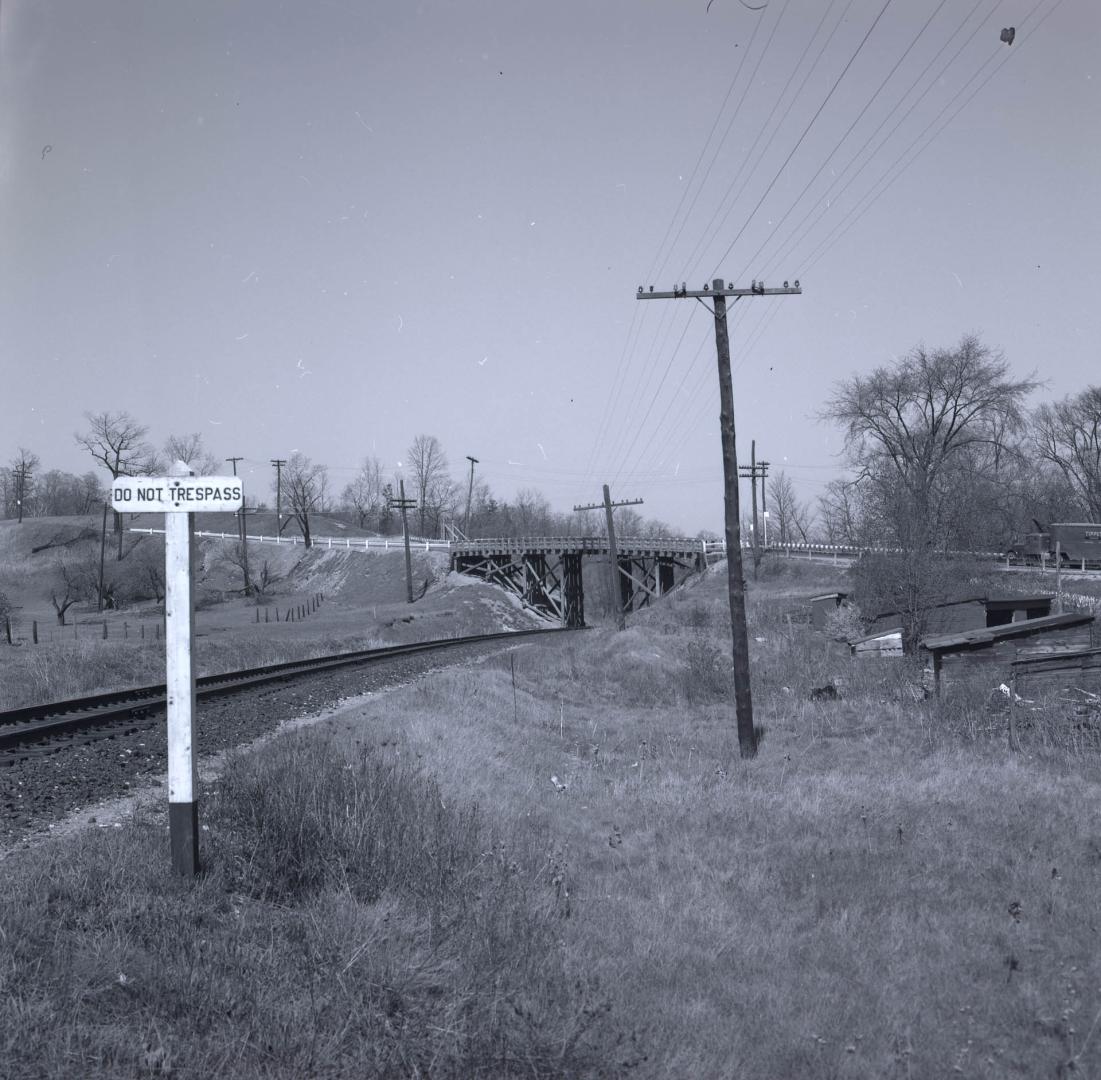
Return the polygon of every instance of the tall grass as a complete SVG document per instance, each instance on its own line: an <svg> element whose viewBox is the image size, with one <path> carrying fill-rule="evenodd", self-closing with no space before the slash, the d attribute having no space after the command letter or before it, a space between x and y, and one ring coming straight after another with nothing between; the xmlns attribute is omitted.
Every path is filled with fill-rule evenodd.
<svg viewBox="0 0 1101 1080"><path fill-rule="evenodd" d="M5 1076L354 1076L527 1077L620 1075L637 1057L629 1031L609 1015L606 997L590 973L570 970L560 936L565 915L561 893L539 854L507 842L472 806L448 806L435 783L416 769L325 740L298 736L281 739L253 758L235 758L204 802L204 876L195 884L170 879L161 813L151 813L126 829L87 834L75 842L7 858L0 894L0 1053Z"/></svg>
<svg viewBox="0 0 1101 1080"><path fill-rule="evenodd" d="M125 1076L197 1050L200 1067L266 1075L497 1075L797 1078L1024 1078L1101 1074L1101 962L1095 913L1101 873L1095 809L1101 796L1097 751L1070 738L1053 710L1019 726L1020 750L1010 747L1004 694L989 685L937 701L923 698L919 668L908 661L861 662L802 622L786 577L749 592L754 715L769 733L752 763L738 757L722 582L706 580L632 618L629 628L524 644L479 666L449 670L342 711L325 735L278 742L258 758L236 760L208 797L207 876L196 891L163 883L164 825L156 820L18 863L0 893L4 1031L31 1016L33 1037L46 1038L46 1016L67 1018L48 1068L112 1061ZM124 995L119 973L153 988L140 1007ZM830 684L838 697L812 700L811 690ZM9 1039L16 1063L27 1063L29 1051ZM34 902L44 921L20 914Z"/></svg>

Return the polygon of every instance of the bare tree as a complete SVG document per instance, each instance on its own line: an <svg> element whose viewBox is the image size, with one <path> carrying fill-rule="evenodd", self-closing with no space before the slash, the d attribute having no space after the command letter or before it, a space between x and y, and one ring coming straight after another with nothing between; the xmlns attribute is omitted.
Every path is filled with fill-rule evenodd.
<svg viewBox="0 0 1101 1080"><path fill-rule="evenodd" d="M84 413L90 427L87 433L74 435L78 444L88 451L95 460L108 470L113 480L122 475L139 475L151 473L157 466L156 454L145 440L147 428L139 423L126 412L106 412L96 414ZM103 507L97 610L102 610L104 603L104 573L103 569L108 505L105 500ZM118 539L117 560L123 559L123 536L121 515L114 511L114 528Z"/></svg>
<svg viewBox="0 0 1101 1080"><path fill-rule="evenodd" d="M198 475L217 475L221 462L203 447L202 436L198 432L180 436L170 435L164 445L164 454L170 464L178 460L189 466L192 471Z"/></svg>
<svg viewBox="0 0 1101 1080"><path fill-rule="evenodd" d="M381 463L374 457L368 457L363 460L360 470L349 484L343 490L341 500L344 506L354 511L357 517L357 523L360 528L365 528L370 520L378 527L378 515L384 501L383 495L384 483Z"/></svg>
<svg viewBox="0 0 1101 1080"><path fill-rule="evenodd" d="M413 496L418 502L420 536L427 535L429 521L434 520L434 531L438 530L439 518L455 486L448 473L448 465L446 456L436 436L417 435L407 452L408 461L413 473Z"/></svg>
<svg viewBox="0 0 1101 1080"><path fill-rule="evenodd" d="M1052 404L1042 404L1032 415L1032 443L1042 460L1049 462L1057 468L1079 501L1090 521L1101 521L1101 386L1089 386L1078 394Z"/></svg>
<svg viewBox="0 0 1101 1080"><path fill-rule="evenodd" d="M296 452L291 456L283 470L283 495L300 529L307 547L311 547L310 514L316 511L322 503L327 477L327 470L324 465L314 464L307 456Z"/></svg>
<svg viewBox="0 0 1101 1080"><path fill-rule="evenodd" d="M255 566L255 561L248 558L245 545L239 542L223 544L221 554L222 561L228 566L242 573L246 585L242 590L246 596L252 595L258 599L267 595L271 590L278 578L271 568L268 561L264 559L259 567Z"/></svg>
<svg viewBox="0 0 1101 1080"><path fill-rule="evenodd" d="M73 563L59 558L55 568L55 578L50 596L56 615L58 625L65 626L67 610L80 600L87 598L88 585L92 584L94 596L94 583L89 583L83 573Z"/></svg>
<svg viewBox="0 0 1101 1080"><path fill-rule="evenodd" d="M884 523L890 526L900 547L911 550L943 539L951 501L960 497L957 487L949 482L951 467L966 455L994 470L999 468L1009 433L1023 424L1022 402L1039 384L1031 379L1014 380L1008 377L1008 362L973 336L966 336L953 348L928 352L921 346L892 365L840 382L821 416L844 426L849 464L857 471L866 506L876 505Z"/></svg>
<svg viewBox="0 0 1101 1080"><path fill-rule="evenodd" d="M792 482L782 469L769 480L769 488L770 516L775 519L778 532L777 541L780 545L807 542L810 522L810 512L808 506L799 500Z"/></svg>

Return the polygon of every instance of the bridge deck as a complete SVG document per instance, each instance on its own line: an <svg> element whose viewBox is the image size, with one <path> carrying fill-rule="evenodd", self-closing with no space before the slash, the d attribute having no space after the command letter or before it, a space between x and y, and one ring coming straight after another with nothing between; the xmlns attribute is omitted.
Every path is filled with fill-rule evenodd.
<svg viewBox="0 0 1101 1080"><path fill-rule="evenodd" d="M548 555L608 555L608 543L606 537L570 537L502 538L450 542L451 555L481 556L537 554ZM688 538L651 538L643 539L626 537L617 541L617 552L622 558L639 557L674 557L722 552L723 544Z"/></svg>

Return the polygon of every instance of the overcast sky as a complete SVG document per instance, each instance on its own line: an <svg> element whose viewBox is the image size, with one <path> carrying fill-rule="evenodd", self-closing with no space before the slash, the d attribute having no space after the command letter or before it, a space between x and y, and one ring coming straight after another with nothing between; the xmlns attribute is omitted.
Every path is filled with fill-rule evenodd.
<svg viewBox="0 0 1101 1080"><path fill-rule="evenodd" d="M128 409L156 440L198 430L216 456L244 455L250 490L268 497L272 459L299 450L330 466L338 490L368 453L395 469L417 433L437 435L460 476L469 453L500 497L536 485L561 509L599 498L602 483L685 531L722 528L722 494L713 323L696 301L636 301L638 285L800 279L803 296L744 300L734 307L733 346L740 461L748 464L750 440L812 500L838 471L839 432L813 418L834 383L913 349L954 344L966 331L1003 350L1017 375L1037 369L1055 399L1097 380L1101 78L1097 69L1101 7L1092 0L772 0L756 13L737 0L647 3L642 0L429 0L423 3L96 0L3 0L0 9L0 354L4 370L1 459L27 445L49 466L83 472L91 463L72 440L86 410Z"/></svg>

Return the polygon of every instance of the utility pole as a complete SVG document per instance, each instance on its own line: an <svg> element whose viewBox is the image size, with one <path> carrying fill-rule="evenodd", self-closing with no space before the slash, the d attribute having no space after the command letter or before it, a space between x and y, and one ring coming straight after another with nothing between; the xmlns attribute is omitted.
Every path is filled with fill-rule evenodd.
<svg viewBox="0 0 1101 1080"><path fill-rule="evenodd" d="M271 464L276 468L277 476L277 537L281 535L282 529L281 500L281 470L287 463L286 459L271 459Z"/></svg>
<svg viewBox="0 0 1101 1080"><path fill-rule="evenodd" d="M18 523L22 524L26 487L26 483L30 469L29 463L25 460L21 460L18 472L19 481L17 502L18 512Z"/></svg>
<svg viewBox="0 0 1101 1080"><path fill-rule="evenodd" d="M248 555L245 520L245 509L242 499L242 507L237 511L239 535L242 553L242 566L244 578L244 593L246 597L252 596L252 591L248 563ZM224 459L232 464L234 477L237 477L237 462L245 459L241 456Z"/></svg>
<svg viewBox="0 0 1101 1080"><path fill-rule="evenodd" d="M414 602L413 593L410 546L407 522L407 510L417 507L417 500L405 498L404 479L399 480L400 499L390 499L390 506L400 509L403 531L405 557L407 592L407 602L411 604Z"/></svg>
<svg viewBox="0 0 1101 1080"><path fill-rule="evenodd" d="M765 493L765 480L769 463L764 461L757 462L755 451L755 440L751 440L751 465L748 470L743 466L739 468L739 477L744 478L750 478L752 482L752 505L754 572L757 577L761 557L757 505L757 482L760 477L761 486L762 512L767 511L764 505Z"/></svg>
<svg viewBox="0 0 1101 1080"><path fill-rule="evenodd" d="M725 527L728 564L728 594L732 629L737 729L741 756L745 758L755 757L757 750L757 734L753 722L748 643L740 537L738 474L727 312L727 297L735 302L743 296L802 294L797 280L792 288L785 282L782 288L766 289L763 282L753 281L749 289L732 287L717 277L701 291L689 291L684 284L670 292L654 292L652 285L647 293L640 285L637 294L638 299L694 299L706 308L705 298L712 297L716 341L720 396L720 424L725 490Z"/></svg>
<svg viewBox="0 0 1101 1080"><path fill-rule="evenodd" d="M616 617L617 629L621 631L625 629L625 617L620 592L618 554L612 510L616 507L643 504L643 499L627 500L619 502L611 502L609 485L605 484L603 488L603 503L574 506L574 512L579 512L603 508L605 510L609 549L609 578L611 589L611 600Z"/></svg>
<svg viewBox="0 0 1101 1080"><path fill-rule="evenodd" d="M467 454L467 459L471 462L469 488L468 486L468 496L463 532L465 537L469 539L469 523L471 510L472 494L474 478L474 466L478 463L477 459Z"/></svg>

